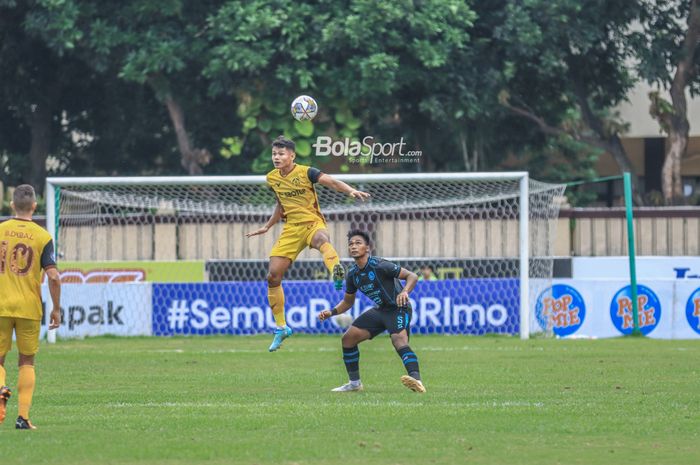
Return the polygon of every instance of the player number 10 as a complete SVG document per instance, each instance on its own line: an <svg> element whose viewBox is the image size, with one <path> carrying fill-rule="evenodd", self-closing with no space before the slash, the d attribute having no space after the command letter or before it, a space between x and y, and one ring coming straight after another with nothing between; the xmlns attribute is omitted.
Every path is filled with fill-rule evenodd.
<svg viewBox="0 0 700 465"><path fill-rule="evenodd" d="M12 249L10 256L10 271L19 276L26 275L31 268L34 254L33 249L29 246L23 243L17 243ZM8 244L7 240L0 242L0 274L4 274L6 270L6 267Z"/></svg>

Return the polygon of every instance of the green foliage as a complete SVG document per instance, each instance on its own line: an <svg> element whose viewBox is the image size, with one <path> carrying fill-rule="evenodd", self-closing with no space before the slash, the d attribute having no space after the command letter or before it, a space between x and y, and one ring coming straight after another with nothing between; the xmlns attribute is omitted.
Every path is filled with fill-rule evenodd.
<svg viewBox="0 0 700 465"><path fill-rule="evenodd" d="M317 136L325 134L336 134L342 137L357 138L361 123L359 119L354 117L350 109L340 103L338 108L323 109L314 121L297 121L293 119L288 108L288 103L284 101L282 96L267 100L257 99L249 95L241 95L237 114L243 122L242 137L227 137L222 140L223 146L220 152L223 157L240 157L247 145L255 148L259 154L252 166L253 173L263 173L272 169L270 157L270 143L279 133L295 141L297 158L302 163L312 163L311 156L313 151L312 146ZM335 117L329 114L335 110Z"/></svg>
<svg viewBox="0 0 700 465"><path fill-rule="evenodd" d="M6 193L3 197L2 205L1 203L0 208L0 216L10 216L15 215L10 205L12 198ZM37 196L37 208L34 215L46 215L46 199L42 196Z"/></svg>
<svg viewBox="0 0 700 465"><path fill-rule="evenodd" d="M197 3L181 0L33 0L26 2L0 0L0 22L2 38L0 77L3 100L11 104L0 108L0 153L5 167L0 178L13 184L26 177L28 144L27 110L51 95L54 83L60 88L53 113L51 154L56 159L56 174L181 174L173 130L162 100L174 95L183 109L193 144L219 154L206 169L208 173L261 173L269 169L269 141L280 133L296 140L300 160L311 161L314 140L321 134L338 139L372 136L379 141L405 140L409 149L423 151L422 164L397 167L418 170L485 170L506 168L513 158L532 171L557 177L586 178L590 173L590 149L577 142L596 134L589 123L591 115L602 120L601 135L623 134L626 126L609 110L619 103L638 79L626 66L639 56L642 77L655 82L668 82L668 61L676 56L687 2L642 0L591 2L548 0L469 2L446 0L378 2L371 0L300 2L292 0L205 0ZM296 124L288 112L291 99L305 92L317 98L321 111L313 123ZM531 122L512 114L499 101L499 96L540 116L549 125L573 134L570 139L542 135ZM562 165L560 175L549 168Z"/></svg>
<svg viewBox="0 0 700 465"><path fill-rule="evenodd" d="M350 2L328 2L312 6L287 0L271 4L261 1L242 3L228 2L209 18L207 31L212 44L211 59L203 73L211 80L213 92L234 92L245 107L238 111L244 122L241 139L226 138L221 154L229 157L245 152L248 144L255 153L267 146L270 138L281 132L297 142L299 155L306 156L318 134L338 138L357 138L361 133L388 140L434 124L423 115L414 115L416 108L436 105L430 85L432 76L442 73L449 75L449 64L469 42L469 28L476 16L465 3L445 0L431 0L419 3L409 2L380 3L361 0ZM308 92L318 100L321 112L311 126L301 127L290 118L288 106L295 95ZM267 164L258 159L253 169L262 170ZM269 157L263 149L259 157ZM446 95L440 100L446 102L451 99ZM447 76L440 85L447 85ZM282 108L273 111L275 104ZM257 132L259 137L249 137Z"/></svg>
<svg viewBox="0 0 700 465"><path fill-rule="evenodd" d="M689 9L692 2L685 0L645 0L639 26L629 33L629 42L637 57L636 64L637 70L646 81L653 85L663 88L670 87L678 63L683 57L683 41L688 28ZM696 70L689 70L690 81L688 89L693 96L700 95L700 74ZM696 69L700 61L700 46L695 49L695 63Z"/></svg>

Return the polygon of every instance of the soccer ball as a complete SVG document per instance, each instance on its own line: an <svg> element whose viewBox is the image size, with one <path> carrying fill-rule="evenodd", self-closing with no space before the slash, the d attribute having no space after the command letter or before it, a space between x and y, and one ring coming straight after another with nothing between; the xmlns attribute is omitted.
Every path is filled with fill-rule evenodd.
<svg viewBox="0 0 700 465"><path fill-rule="evenodd" d="M333 321L335 325L343 329L348 327L352 324L353 320L352 316L350 313L346 312L333 317Z"/></svg>
<svg viewBox="0 0 700 465"><path fill-rule="evenodd" d="M299 121L312 120L316 115L318 111L318 106L316 102L312 97L305 95L301 95L294 99L291 105L291 113L294 118Z"/></svg>

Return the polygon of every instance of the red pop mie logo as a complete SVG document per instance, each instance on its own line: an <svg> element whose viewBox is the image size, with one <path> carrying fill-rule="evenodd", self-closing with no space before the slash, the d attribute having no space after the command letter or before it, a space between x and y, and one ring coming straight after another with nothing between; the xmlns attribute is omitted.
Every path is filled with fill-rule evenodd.
<svg viewBox="0 0 700 465"><path fill-rule="evenodd" d="M655 316L655 307L647 307L649 300L648 295L638 295L637 301L638 303L638 319L639 327L655 326L657 322ZM617 315L622 318L622 329L629 329L633 328L633 312L632 299L625 296L617 299L618 306Z"/></svg>
<svg viewBox="0 0 700 465"><path fill-rule="evenodd" d="M580 308L577 306L571 306L574 301L573 295L565 294L558 298L550 297L543 298L544 313L550 319L553 326L559 328L566 328L571 326L580 325L581 321L579 317Z"/></svg>
<svg viewBox="0 0 700 465"><path fill-rule="evenodd" d="M586 307L584 299L581 295L574 287L561 283L557 283L543 291L538 298L535 307L535 314L537 321L542 329L547 330L551 329L556 336L565 337L573 334L580 329L586 316Z"/></svg>

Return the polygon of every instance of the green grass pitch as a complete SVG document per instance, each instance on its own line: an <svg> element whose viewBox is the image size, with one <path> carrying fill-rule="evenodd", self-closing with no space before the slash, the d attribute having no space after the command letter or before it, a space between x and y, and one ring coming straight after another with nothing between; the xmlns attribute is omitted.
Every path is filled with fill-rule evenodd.
<svg viewBox="0 0 700 465"><path fill-rule="evenodd" d="M40 429L32 432L14 430L17 396L10 401L7 420L0 428L0 463L17 464L286 464L700 464L700 341L665 341L642 339L590 340L531 340L497 337L415 336L410 341L419 358L428 393L422 396L408 391L398 381L404 370L387 336L360 345L364 393L330 393L330 389L346 381L338 336L293 336L278 353L267 353L270 337L100 338L43 345L38 357L38 382L31 418ZM15 350L7 356L8 382L15 388L17 355Z"/></svg>

